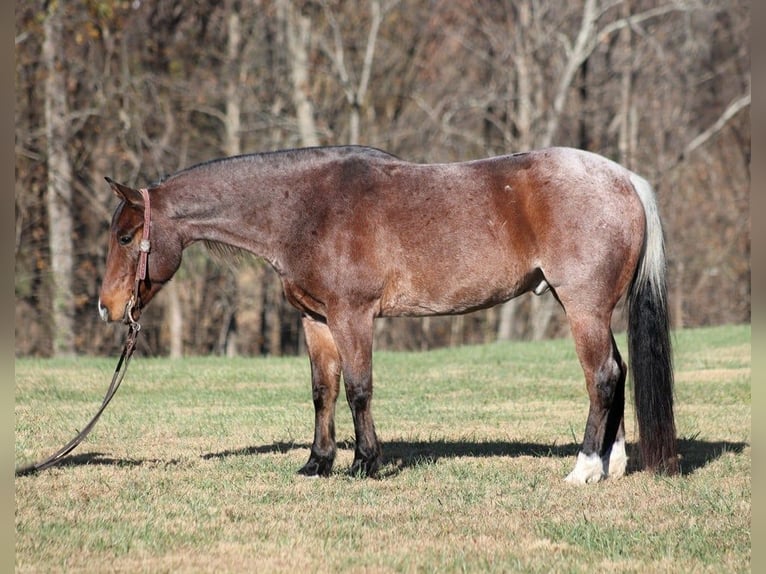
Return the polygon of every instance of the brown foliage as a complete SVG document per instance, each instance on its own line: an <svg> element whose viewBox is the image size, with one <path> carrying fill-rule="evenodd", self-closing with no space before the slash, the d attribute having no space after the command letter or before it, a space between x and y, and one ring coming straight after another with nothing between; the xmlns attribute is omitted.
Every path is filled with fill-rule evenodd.
<svg viewBox="0 0 766 574"><path fill-rule="evenodd" d="M61 142L72 164L74 234L73 293L75 349L81 353L107 353L116 350L120 333L98 323L95 303L106 251L106 229L115 201L102 178L108 176L134 186L146 185L185 166L226 154L227 110L239 105L239 144L243 153L301 146L303 141L296 107L304 96L311 105L316 138L322 145L347 143L358 127L359 141L416 161L464 160L549 144L579 146L611 157L648 178L659 191L670 261L671 300L677 326L750 321L749 208L750 124L749 4L744 1L678 5L629 0L607 8L592 0L565 3L525 0L520 2L380 0L358 3L290 0L224 1L219 2L95 0L65 5L61 51L68 110L68 141ZM284 303L275 274L261 262L233 268L196 249L187 255L174 292L159 298L144 318L148 353L168 354L171 337L182 337L183 353L292 354L303 350L297 313ZM52 354L51 285L44 102L41 89L47 73L40 57L46 13L42 2L24 2L16 9L16 354ZM413 349L494 340L503 314L498 308L464 317L390 320L377 328L378 347ZM513 306L513 337L566 334L561 315L525 298ZM296 85L288 33L298 16L308 20L306 82ZM171 303L181 304L181 335L169 323ZM230 45L231 17L238 18L241 42ZM371 35L377 9L381 26Z"/></svg>

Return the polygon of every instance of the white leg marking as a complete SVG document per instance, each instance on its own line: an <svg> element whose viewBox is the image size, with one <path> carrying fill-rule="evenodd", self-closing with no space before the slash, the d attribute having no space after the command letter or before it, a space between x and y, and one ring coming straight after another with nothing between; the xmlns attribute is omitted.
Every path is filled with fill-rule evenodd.
<svg viewBox="0 0 766 574"><path fill-rule="evenodd" d="M614 443L610 451L609 458L604 460L604 468L606 473L611 478L619 478L625 475L628 458L626 454L625 442L625 438L619 438Z"/></svg>
<svg viewBox="0 0 766 574"><path fill-rule="evenodd" d="M602 459L595 453L586 456L583 452L579 452L577 458L576 465L572 472L564 479L571 484L581 485L590 483L597 482L604 477L604 465Z"/></svg>

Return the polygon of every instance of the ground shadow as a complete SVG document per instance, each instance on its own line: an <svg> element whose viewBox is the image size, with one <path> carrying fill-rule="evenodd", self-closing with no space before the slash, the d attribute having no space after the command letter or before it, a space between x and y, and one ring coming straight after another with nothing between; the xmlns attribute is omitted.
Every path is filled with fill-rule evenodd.
<svg viewBox="0 0 766 574"><path fill-rule="evenodd" d="M306 443L283 442L279 442L268 445L254 446L223 451L201 455L201 458L206 460L226 458L232 456L248 456L260 454L283 453L294 450L310 450L310 445ZM337 448L349 448L353 449L353 444L349 443L339 443Z"/></svg>
<svg viewBox="0 0 766 574"><path fill-rule="evenodd" d="M579 451L581 445L574 443L556 445L525 442L493 441L466 441L432 440L426 441L413 440L383 442L384 460L384 477L397 474L409 468L426 463L432 463L444 458L477 457L516 457L529 456L533 457L574 458ZM749 445L744 442L708 441L691 438L678 440L682 474L689 475L706 466L727 452L739 454ZM201 457L206 460L234 456L248 456L272 453L283 453L293 450L310 450L310 445L306 443L295 443L280 442L267 445L261 445L206 454ZM638 445L628 444L628 454L632 462L627 471L632 472L639 470L638 465L639 458ZM353 450L354 444L350 440L338 443L338 449Z"/></svg>
<svg viewBox="0 0 766 574"><path fill-rule="evenodd" d="M415 440L388 441L383 443L384 457L384 468L381 478L393 476L418 465L432 463L445 458L476 457L518 457L527 456L543 458L573 458L579 452L580 444L570 443L561 445L506 441L476 441L464 440L454 441L437 439L425 441ZM713 462L725 453L740 453L750 444L745 442L715 441L700 440L696 438L685 438L678 441L681 463L682 474L689 475ZM179 459L166 460L133 458L114 458L99 452L90 452L68 456L60 461L58 467L100 466L135 467L145 465L160 465L169 466L179 464ZM272 444L252 446L204 454L200 457L206 460L227 458L233 456L253 456L263 454L284 453L295 450L310 450L308 443L277 442ZM634 444L628 444L628 452L631 462L627 472L638 471L638 447ZM338 442L338 448L342 450L354 450L354 444L350 441Z"/></svg>
<svg viewBox="0 0 766 574"><path fill-rule="evenodd" d="M746 447L751 446L746 442L712 441L698 440L694 438L687 439L683 438L678 440L678 447L681 458L681 468L682 474L691 474L713 462L726 453L740 454Z"/></svg>
<svg viewBox="0 0 766 574"><path fill-rule="evenodd" d="M108 466L131 467L141 466L149 462L155 462L144 459L122 458L114 458L99 452L88 452L83 454L70 455L61 461L57 466L62 467L85 466Z"/></svg>
<svg viewBox="0 0 766 574"><path fill-rule="evenodd" d="M392 441L383 443L384 459L387 475L394 475L414 466L434 463L441 459L469 457L475 458L494 457L509 457L513 458L527 456L539 458L566 458L575 457L580 448L580 444L570 443L561 445L524 442L492 441L466 441L432 440L430 441Z"/></svg>

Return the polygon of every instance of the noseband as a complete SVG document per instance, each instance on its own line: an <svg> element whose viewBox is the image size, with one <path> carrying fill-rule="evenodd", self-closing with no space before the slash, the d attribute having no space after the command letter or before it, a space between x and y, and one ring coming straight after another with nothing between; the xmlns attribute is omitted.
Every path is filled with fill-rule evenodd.
<svg viewBox="0 0 766 574"><path fill-rule="evenodd" d="M144 221L141 240L139 246L139 258L135 276L135 280L133 293L126 306L124 322L131 325L139 325L133 316L133 312L136 308L140 309L139 289L141 282L146 279L148 255L151 247L150 240L150 234L151 212L149 191L145 188L139 189L144 201Z"/></svg>

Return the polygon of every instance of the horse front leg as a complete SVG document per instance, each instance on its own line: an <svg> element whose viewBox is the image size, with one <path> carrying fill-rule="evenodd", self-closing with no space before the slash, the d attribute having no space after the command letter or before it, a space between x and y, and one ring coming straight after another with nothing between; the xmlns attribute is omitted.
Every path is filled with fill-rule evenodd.
<svg viewBox="0 0 766 574"><path fill-rule="evenodd" d="M350 475L374 476L380 467L382 458L382 449L376 433L371 408L373 391L372 368L373 314L371 310L343 309L328 314L328 320L340 354L347 401L352 413L356 440L354 460L350 470Z"/></svg>
<svg viewBox="0 0 766 574"><path fill-rule="evenodd" d="M575 467L565 480L574 484L584 484L598 481L607 477L617 478L624 475L627 463L625 447L624 417L626 365L621 358L609 326L602 321L569 318L577 351L585 375L590 405L583 443Z"/></svg>
<svg viewBox="0 0 766 574"><path fill-rule="evenodd" d="M341 371L341 363L337 347L327 324L321 320L305 315L302 320L311 367L312 392L315 411L315 430L309 460L298 472L307 476L328 476L331 472L337 451L334 425L335 407L339 391L339 383Z"/></svg>

